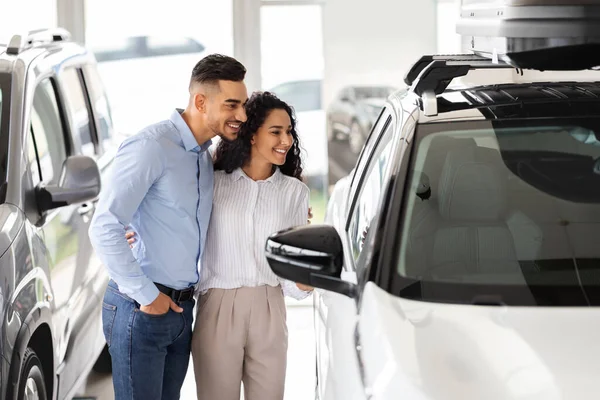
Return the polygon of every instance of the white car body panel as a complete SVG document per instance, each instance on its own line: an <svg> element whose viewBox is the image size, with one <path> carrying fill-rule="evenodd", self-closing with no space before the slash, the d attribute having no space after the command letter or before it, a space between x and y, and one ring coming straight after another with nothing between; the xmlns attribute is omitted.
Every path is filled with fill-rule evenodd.
<svg viewBox="0 0 600 400"><path fill-rule="evenodd" d="M391 295L369 282L364 289L359 319L359 334L367 386L374 399L443 400L522 400L597 399L600 387L596 372L600 370L600 343L597 336L600 326L600 308L484 306L441 304L406 300ZM343 399L350 394L340 391L331 399ZM569 342L565 338L578 338Z"/></svg>
<svg viewBox="0 0 600 400"><path fill-rule="evenodd" d="M337 294L319 290L315 298L317 321L322 317L326 334L316 337L321 340L318 354L322 377L319 388L322 400L362 399L383 400L531 400L596 399L600 390L600 382L595 379L600 367L600 341L597 334L600 330L600 309L583 307L530 307L459 305L413 301L393 296L369 281L364 288L358 313L353 299ZM328 206L325 222L336 227L344 242L345 238L344 226L348 209L347 201L350 177L344 177L333 189ZM355 282L356 274L343 272L342 279ZM362 364L362 372L357 355L357 343Z"/></svg>

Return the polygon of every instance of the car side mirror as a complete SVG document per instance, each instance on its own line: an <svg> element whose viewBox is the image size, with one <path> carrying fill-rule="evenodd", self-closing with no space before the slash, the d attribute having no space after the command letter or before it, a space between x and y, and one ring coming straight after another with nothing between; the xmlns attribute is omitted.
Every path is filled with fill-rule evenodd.
<svg viewBox="0 0 600 400"><path fill-rule="evenodd" d="M75 204L94 199L99 195L101 187L101 178L99 169L95 161L91 158L86 156L77 155L68 157L63 164L61 174L57 184L51 185L39 186L36 190L36 196L39 208L41 212L68 205Z"/></svg>
<svg viewBox="0 0 600 400"><path fill-rule="evenodd" d="M343 266L343 249L341 240L334 227L327 225L307 225L278 232L272 235L267 239L265 251L268 263L275 274L284 279L335 292L351 297L356 297L356 285L345 281L340 278Z"/></svg>

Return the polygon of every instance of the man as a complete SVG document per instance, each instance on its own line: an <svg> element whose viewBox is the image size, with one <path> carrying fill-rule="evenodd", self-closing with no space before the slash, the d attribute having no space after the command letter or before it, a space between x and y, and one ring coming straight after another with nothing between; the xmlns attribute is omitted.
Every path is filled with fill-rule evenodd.
<svg viewBox="0 0 600 400"><path fill-rule="evenodd" d="M235 139L241 123L246 120L244 105L248 97L244 80L246 71L243 65L233 58L220 55L209 55L194 67L189 88L190 94L187 109L174 111L170 119L150 126L123 142L114 160L112 176L106 183L90 228L90 237L96 251L108 270L111 279L103 301L103 329L112 357L115 400L178 399L189 363L194 302L192 293L199 278L197 264L201 255L212 208L213 184L213 165L208 149L214 136L230 141ZM140 245L131 250L124 236L126 226L130 226L139 234Z"/></svg>

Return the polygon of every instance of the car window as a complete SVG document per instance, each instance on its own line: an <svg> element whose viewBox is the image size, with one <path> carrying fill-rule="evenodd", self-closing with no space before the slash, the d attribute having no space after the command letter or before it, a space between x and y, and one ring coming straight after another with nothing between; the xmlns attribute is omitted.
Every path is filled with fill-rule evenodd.
<svg viewBox="0 0 600 400"><path fill-rule="evenodd" d="M426 199L411 192L404 200L405 216L395 237L400 241L397 271L400 278L419 282L419 290L399 290L400 295L423 300L470 303L480 298L490 298L499 303L522 305L556 305L599 304L598 287L600 280L600 247L597 240L600 231L600 117L477 122L424 125L417 127L407 189L415 190L427 184L430 190Z"/></svg>
<svg viewBox="0 0 600 400"><path fill-rule="evenodd" d="M352 178L350 186L349 198L351 199L355 197L356 190L359 184L358 180L363 174L363 172L375 145L379 139L391 123L391 114L384 108L374 126L359 156Z"/></svg>
<svg viewBox="0 0 600 400"><path fill-rule="evenodd" d="M73 68L68 68L61 73L62 85L66 104L69 111L69 118L71 127L71 131L76 147L79 147L82 154L93 157L96 153L95 141L93 132L94 128L90 115L82 80L79 69Z"/></svg>
<svg viewBox="0 0 600 400"><path fill-rule="evenodd" d="M40 182L51 183L56 183L59 177L62 166L67 156L64 131L61 119L53 82L49 79L46 79L39 84L35 90L31 112L29 146L28 153L34 185ZM33 146L34 152L30 151Z"/></svg>
<svg viewBox="0 0 600 400"><path fill-rule="evenodd" d="M362 250L364 239L373 219L377 213L383 192L383 188L390 163L390 157L392 153L393 141L392 125L388 124L367 167L359 188L357 197L353 203L349 225L348 233L352 249L352 254L355 261L357 260Z"/></svg>
<svg viewBox="0 0 600 400"><path fill-rule="evenodd" d="M100 145L103 152L115 146L114 139L114 133L113 122L111 114L110 105L103 85L99 74L95 66L86 66L84 69L85 79L89 92L90 100L92 104Z"/></svg>

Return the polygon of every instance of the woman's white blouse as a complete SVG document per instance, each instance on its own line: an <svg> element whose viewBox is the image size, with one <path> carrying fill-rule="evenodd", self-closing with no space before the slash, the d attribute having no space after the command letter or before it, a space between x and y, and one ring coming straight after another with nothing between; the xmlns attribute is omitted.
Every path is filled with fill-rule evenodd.
<svg viewBox="0 0 600 400"><path fill-rule="evenodd" d="M266 285L275 286L281 284L284 294L297 299L307 298L308 293L301 290L292 282L278 278L270 269L264 253L267 238L275 232L307 223L309 202L309 188L299 180L282 174L278 169L269 179L262 181L253 181L240 168L230 174L220 171L215 171L213 206L205 246L200 266L200 282L198 287L200 294L212 288L228 289Z"/></svg>

